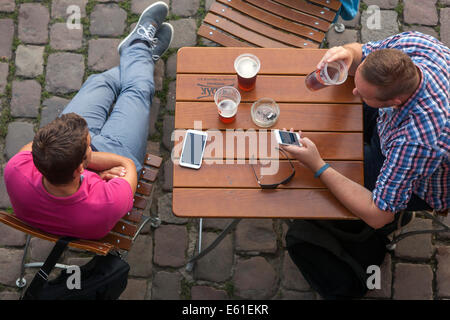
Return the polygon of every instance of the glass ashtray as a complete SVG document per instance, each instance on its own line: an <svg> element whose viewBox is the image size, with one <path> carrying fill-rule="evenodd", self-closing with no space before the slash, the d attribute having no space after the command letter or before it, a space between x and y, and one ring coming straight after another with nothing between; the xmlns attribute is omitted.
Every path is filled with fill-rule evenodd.
<svg viewBox="0 0 450 320"><path fill-rule="evenodd" d="M274 125L278 119L280 112L279 106L273 99L269 98L262 98L253 103L251 110L251 116L253 121L257 126L264 127L270 127Z"/></svg>

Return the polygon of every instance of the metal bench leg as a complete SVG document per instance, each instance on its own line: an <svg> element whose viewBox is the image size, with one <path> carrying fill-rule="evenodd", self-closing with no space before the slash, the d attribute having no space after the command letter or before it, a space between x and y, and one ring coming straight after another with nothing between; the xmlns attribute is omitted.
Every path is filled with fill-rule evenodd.
<svg viewBox="0 0 450 320"><path fill-rule="evenodd" d="M26 286L26 279L24 278L25 270L25 262L29 246L31 238L31 236L27 234L25 248L24 247L24 252L21 264L21 272L20 276L16 281L16 285L18 288L22 288Z"/></svg>
<svg viewBox="0 0 450 320"><path fill-rule="evenodd" d="M31 238L31 235L27 235L25 247L21 265L21 272L20 276L16 281L16 285L18 288L22 288L26 286L27 282L25 278L24 277L25 273L25 269L28 268L42 267L44 263L42 262L25 263L25 262L29 247ZM70 266L63 264L56 263L54 267L62 269L66 269Z"/></svg>
<svg viewBox="0 0 450 320"><path fill-rule="evenodd" d="M196 261L204 256L216 247L230 231L234 229L234 227L241 221L240 217L239 219L234 219L220 234L205 250L201 251L201 245L202 219L200 220L199 241L199 253L193 257L189 260L186 266L186 270L189 272L193 270L194 265Z"/></svg>
<svg viewBox="0 0 450 320"><path fill-rule="evenodd" d="M414 231L403 233L397 236L395 234L393 240L386 246L388 250L393 250L396 248L396 244L403 239L410 236L414 235L431 233L435 233L450 232L450 227L441 222L440 220L433 215L425 211L424 210L423 214L434 221L436 223L441 226L442 226L442 229L438 229L422 230Z"/></svg>

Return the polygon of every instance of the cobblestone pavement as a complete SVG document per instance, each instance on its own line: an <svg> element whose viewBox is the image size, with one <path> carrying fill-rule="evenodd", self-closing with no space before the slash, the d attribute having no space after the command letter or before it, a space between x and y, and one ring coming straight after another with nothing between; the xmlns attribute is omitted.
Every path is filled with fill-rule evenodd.
<svg viewBox="0 0 450 320"><path fill-rule="evenodd" d="M214 45L196 36L196 30L213 0L164 0L171 6L168 19L175 29L175 36L170 51L156 64L155 81L157 93L152 106L151 129L147 150L161 155L165 161L159 177L151 212L160 216L162 223L156 230L148 226L137 240L129 256L131 268L128 286L120 299L321 299L311 289L294 265L284 247L285 224L280 220L244 220L221 243L217 248L199 262L193 272L186 272L185 264L196 248L198 220L176 218L171 212L172 173L170 158L170 135L174 127L176 52L181 46ZM155 0L43 0L39 1L19 0L0 0L0 152L1 168L25 144L32 140L35 131L56 117L90 74L100 72L118 64L117 45L133 27L143 9ZM422 235L409 238L399 243L395 251L388 254L381 270L382 279L381 290L374 290L367 295L367 299L450 299L450 239L427 235ZM364 0L361 4L360 13L354 20L345 22L346 32L339 34L332 29L328 32L327 41L329 47L355 41L377 40L405 30L417 30L435 36L450 46L450 0ZM18 299L19 293L15 286L26 235L0 224L0 299ZM203 221L203 247L212 241L230 220L209 219ZM33 237L28 261L42 261L53 245ZM66 11L71 4L80 8L82 29L68 29L65 25L73 16ZM83 264L90 259L88 254L68 249L63 260L69 264ZM367 26L374 23L371 4L380 7L380 29L372 30ZM2 174L0 185L0 208L7 208L11 206L6 193ZM431 227L431 220L418 218L408 228ZM36 270L28 270L26 274L28 284Z"/></svg>

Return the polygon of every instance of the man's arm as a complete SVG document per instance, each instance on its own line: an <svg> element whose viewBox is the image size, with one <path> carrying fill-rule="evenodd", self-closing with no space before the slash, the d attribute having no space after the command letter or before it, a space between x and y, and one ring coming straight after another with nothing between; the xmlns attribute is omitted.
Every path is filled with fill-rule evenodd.
<svg viewBox="0 0 450 320"><path fill-rule="evenodd" d="M125 170L125 175L118 177L124 179L130 184L133 194L135 193L137 184L137 175L136 168L134 163L131 159L116 154L104 152L92 152L92 158L88 165L88 168L95 171L102 171L110 169L116 167L123 167Z"/></svg>
<svg viewBox="0 0 450 320"><path fill-rule="evenodd" d="M362 48L363 44L357 43L350 43L352 44L347 44L343 46L334 47L328 50L320 61L317 66L318 69L322 69L325 64L333 61L342 60L346 63L349 68L348 73L349 75L354 76L357 68L361 62L362 58Z"/></svg>
<svg viewBox="0 0 450 320"><path fill-rule="evenodd" d="M394 220L394 213L387 211L380 210L374 203L372 197L372 192L355 182L349 179L330 167L319 176L322 181L333 194L347 209L367 223L367 224L376 229L380 228ZM316 147L312 141L307 138L300 139L303 147L291 146L282 146L282 148L290 153L297 159L308 167L313 172L317 172L325 163L322 159Z"/></svg>

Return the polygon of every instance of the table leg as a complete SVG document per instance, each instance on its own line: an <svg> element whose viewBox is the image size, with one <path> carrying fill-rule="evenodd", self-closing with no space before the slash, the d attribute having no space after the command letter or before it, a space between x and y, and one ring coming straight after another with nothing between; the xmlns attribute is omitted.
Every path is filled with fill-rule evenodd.
<svg viewBox="0 0 450 320"><path fill-rule="evenodd" d="M200 220L199 239L199 253L193 257L189 260L186 266L186 270L189 272L193 270L194 265L196 261L204 256L216 247L230 231L234 229L234 227L241 221L240 217L239 219L234 219L220 234L207 248L202 251L201 249L202 219Z"/></svg>

